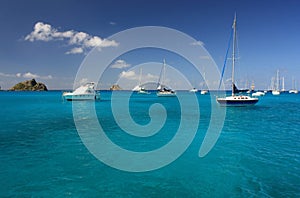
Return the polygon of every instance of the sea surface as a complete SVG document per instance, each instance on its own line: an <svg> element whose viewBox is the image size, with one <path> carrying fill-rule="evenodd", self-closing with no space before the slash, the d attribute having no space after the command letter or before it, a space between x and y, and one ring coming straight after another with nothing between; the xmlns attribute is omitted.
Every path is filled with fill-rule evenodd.
<svg viewBox="0 0 300 198"><path fill-rule="evenodd" d="M200 125L196 128L196 134L188 148L173 162L155 170L143 172L130 172L117 169L104 163L91 154L81 139L76 129L72 111L72 102L62 101L62 91L36 92L11 92L1 91L0 99L0 197L186 197L300 197L300 94L295 95L286 93L279 96L274 96L270 93L260 98L258 105L251 107L233 107L225 109L226 116L222 130L217 142L210 152L204 157L199 157L198 153L209 124L211 117L211 107L215 105L214 94L208 95L201 95L197 93L198 106L188 106L187 117L191 125L195 123ZM150 122L149 109L152 104L160 103L167 113L166 121L159 132L149 137L136 137L125 132L118 125L112 111L112 93L108 91L101 91L101 100L96 102L76 102L84 106L94 104L100 123L108 138L124 149L139 152L144 152L157 149L172 141L181 122L182 109L180 105L181 101L176 98L157 97L154 93L147 95L132 94L129 99L129 111L132 118L138 125L145 125ZM120 91L113 95L119 100L126 99L128 92ZM190 92L177 92L182 97L189 98ZM197 107L200 109L200 119L195 115ZM125 107L118 105L117 110ZM159 111L152 115L159 116Z"/></svg>

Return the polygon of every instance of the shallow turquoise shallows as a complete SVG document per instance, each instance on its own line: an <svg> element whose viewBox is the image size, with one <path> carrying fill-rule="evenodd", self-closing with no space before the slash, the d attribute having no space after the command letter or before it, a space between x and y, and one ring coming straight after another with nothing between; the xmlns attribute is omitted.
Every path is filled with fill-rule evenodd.
<svg viewBox="0 0 300 198"><path fill-rule="evenodd" d="M273 97L270 93L260 99L257 105L252 107L234 107L226 109L226 117L222 132L216 144L208 154L202 158L197 155L209 123L211 103L210 96L197 94L200 110L200 121L190 115L189 122L200 122L196 135L188 149L176 160L168 165L153 171L132 173L113 168L103 163L93 156L82 142L75 126L72 111L72 102L63 101L61 97L62 91L36 92L7 92L1 91L0 99L0 197L132 197L287 197L300 197L300 95L284 94ZM133 94L130 99L130 111L132 118L137 124L144 125L150 122L148 111L150 106L155 103L163 104L167 112L166 123L158 133L150 137L137 137L129 135L119 128L112 114L111 107L111 92L101 91L102 100L95 103L98 118L107 136L116 144L123 148L137 152L150 151L161 147L171 140L180 124L180 116L181 112L179 102L176 97L156 97L155 92L148 95ZM188 97L189 92L177 92L183 97ZM127 93L121 91L115 97L121 97ZM192 114L195 109L190 109Z"/></svg>

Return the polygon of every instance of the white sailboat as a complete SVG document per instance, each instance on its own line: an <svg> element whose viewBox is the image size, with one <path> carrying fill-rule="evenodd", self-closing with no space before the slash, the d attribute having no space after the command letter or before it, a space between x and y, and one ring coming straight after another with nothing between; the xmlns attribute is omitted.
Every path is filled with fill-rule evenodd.
<svg viewBox="0 0 300 198"><path fill-rule="evenodd" d="M274 89L272 90L272 94L275 95L280 95L279 84L279 70L277 70L276 81L276 85L272 87L274 87Z"/></svg>
<svg viewBox="0 0 300 198"><path fill-rule="evenodd" d="M141 83L142 75L142 68L140 68L139 83L137 86L132 89L132 91L135 91L140 94L149 94L149 92L143 87Z"/></svg>
<svg viewBox="0 0 300 198"><path fill-rule="evenodd" d="M208 91L207 89L204 89L205 83L205 82L203 82L203 87L202 85L203 88L200 92L201 95L205 95L209 92ZM203 75L204 81L205 79L205 71Z"/></svg>
<svg viewBox="0 0 300 198"><path fill-rule="evenodd" d="M162 97L171 97L176 96L176 92L173 90L169 88L164 85L165 79L166 68L165 59L163 61L163 65L160 77L161 82L159 81L157 89L158 90L157 92L157 96Z"/></svg>
<svg viewBox="0 0 300 198"><path fill-rule="evenodd" d="M233 28L233 44L232 63L232 78L231 76L232 84L232 92L231 96L229 96L222 98L217 98L217 102L222 106L247 106L254 105L258 102L258 98L254 98L249 96L240 95L236 95L236 91L237 89L234 83L234 73L236 57L235 56L236 38L236 15L235 15L232 28Z"/></svg>
<svg viewBox="0 0 300 198"><path fill-rule="evenodd" d="M289 93L293 94L291 93L295 94L298 94L298 90L296 88L296 83L294 78L292 79L293 83L292 81L293 86L291 90L289 90Z"/></svg>
<svg viewBox="0 0 300 198"><path fill-rule="evenodd" d="M198 88L197 90L195 87L191 89L190 88L189 92L194 92L192 93L198 92Z"/></svg>

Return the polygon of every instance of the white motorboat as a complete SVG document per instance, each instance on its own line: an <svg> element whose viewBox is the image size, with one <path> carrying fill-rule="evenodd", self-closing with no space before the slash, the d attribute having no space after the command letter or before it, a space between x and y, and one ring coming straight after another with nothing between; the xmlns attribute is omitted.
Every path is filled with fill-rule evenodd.
<svg viewBox="0 0 300 198"><path fill-rule="evenodd" d="M90 82L84 85L79 87L75 90L72 92L64 92L63 94L63 98L68 101L75 101L92 100L96 100L100 99L100 93L96 92L94 88L96 83Z"/></svg>

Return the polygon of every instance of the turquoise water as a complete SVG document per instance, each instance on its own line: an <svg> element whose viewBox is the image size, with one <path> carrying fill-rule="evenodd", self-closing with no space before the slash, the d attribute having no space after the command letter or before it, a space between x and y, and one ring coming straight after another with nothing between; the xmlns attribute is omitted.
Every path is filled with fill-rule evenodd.
<svg viewBox="0 0 300 198"><path fill-rule="evenodd" d="M80 197L84 196L103 197L274 197L300 197L300 126L300 95L283 94L279 96L268 94L262 98L256 106L247 108L228 108L222 133L213 149L203 158L198 158L198 152L210 119L210 95L197 95L201 112L200 123L196 136L186 151L176 160L163 168L148 172L136 173L121 171L110 167L99 161L90 153L82 142L77 132L73 119L71 102L63 102L60 91L48 92L0 92L1 117L0 138L0 196L38 197L59 196ZM117 125L111 112L111 92L101 92L102 100L94 104L100 121L108 137L123 148L136 151L145 151L159 148L169 141L175 134L180 122L180 109L178 100L174 98L158 98L154 95L132 95L130 102L130 111L135 122L139 124L147 124L150 120L148 110L151 104L158 103L164 105L168 113L167 123L158 134L148 138L136 138L124 133ZM179 92L183 96L191 94L187 92ZM189 121L198 122L191 116ZM121 97L124 92L120 92L116 97Z"/></svg>

